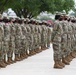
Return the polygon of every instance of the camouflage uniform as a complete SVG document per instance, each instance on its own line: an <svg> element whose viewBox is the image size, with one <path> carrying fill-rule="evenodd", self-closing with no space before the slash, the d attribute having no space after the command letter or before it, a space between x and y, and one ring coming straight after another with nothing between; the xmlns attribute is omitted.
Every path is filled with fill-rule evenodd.
<svg viewBox="0 0 76 75"><path fill-rule="evenodd" d="M62 53L62 57L65 57L67 55L67 51L68 49L67 45L68 37L67 39L68 35L68 25L67 27L68 23L68 22L63 21L61 22L63 33L61 39L62 37L61 42L61 47Z"/></svg>
<svg viewBox="0 0 76 75"><path fill-rule="evenodd" d="M22 34L22 30L20 24L16 23L15 26L16 30L15 43L15 55L20 55L21 51L21 42Z"/></svg>
<svg viewBox="0 0 76 75"><path fill-rule="evenodd" d="M75 23L70 23L72 28L72 33L71 33L71 50L70 53L72 53L72 57L74 55L74 56L76 55L75 51L76 52L76 24ZM75 55L74 54L75 54Z"/></svg>
<svg viewBox="0 0 76 75"><path fill-rule="evenodd" d="M4 68L5 67L7 66L5 62L4 56L6 55L6 52L4 48L4 27L2 27L6 24L4 23L0 23L0 67Z"/></svg>
<svg viewBox="0 0 76 75"><path fill-rule="evenodd" d="M23 57L27 57L28 44L26 36L27 30L25 26L24 25L23 23L21 26L22 30L22 34L21 43L21 53Z"/></svg>
<svg viewBox="0 0 76 75"><path fill-rule="evenodd" d="M14 52L15 52L15 39L16 33L16 29L13 23L11 23L10 30L11 35L10 38L10 45L9 50L10 48L9 55L11 57L12 57Z"/></svg>
<svg viewBox="0 0 76 75"><path fill-rule="evenodd" d="M41 41L42 41L41 44L42 42L42 46L41 46L43 50L45 50L46 44L46 39L47 41L46 36L45 25L40 26L42 27Z"/></svg>
<svg viewBox="0 0 76 75"><path fill-rule="evenodd" d="M74 50L76 55L76 22L74 25L74 35L75 39L74 44Z"/></svg>
<svg viewBox="0 0 76 75"><path fill-rule="evenodd" d="M50 47L51 38L51 34L52 30L51 32L51 27L47 27L47 47Z"/></svg>
<svg viewBox="0 0 76 75"><path fill-rule="evenodd" d="M40 50L41 46L41 32L42 30L40 25L38 25L38 44L39 52L41 52L41 48Z"/></svg>
<svg viewBox="0 0 76 75"><path fill-rule="evenodd" d="M76 22L74 25L73 23L74 29L73 28L74 32L73 31L75 39L74 44L75 42L74 47L75 52L76 50Z"/></svg>
<svg viewBox="0 0 76 75"><path fill-rule="evenodd" d="M74 38L75 40L73 33L72 23L70 21L68 24L68 40L66 41L68 41L67 45L68 43L67 47L68 45L68 50L66 51L68 51L67 55L68 55L73 51L74 47Z"/></svg>
<svg viewBox="0 0 76 75"><path fill-rule="evenodd" d="M54 58L54 68L62 68L66 65L61 61L62 59L62 58L64 51L62 51L62 48L64 46L64 42L62 47L62 38L63 31L62 24L57 20L56 22L55 20L53 31L51 36L51 40L53 44Z"/></svg>
<svg viewBox="0 0 76 75"><path fill-rule="evenodd" d="M47 39L48 37L47 38L48 33L48 31L47 33L48 28L49 27L45 26L45 51L47 48Z"/></svg>
<svg viewBox="0 0 76 75"><path fill-rule="evenodd" d="M4 49L4 32L3 23L0 23L0 61L2 61L5 54Z"/></svg>
<svg viewBox="0 0 76 75"><path fill-rule="evenodd" d="M60 25L59 21L55 21L53 29L52 36L51 40L53 44L54 57L54 61L60 61L62 57L61 50L61 34L63 33L61 23Z"/></svg>
<svg viewBox="0 0 76 75"><path fill-rule="evenodd" d="M39 26L35 25L35 29L34 36L34 41L35 51L38 51L39 50L38 41L38 36L39 38L38 33L38 27Z"/></svg>
<svg viewBox="0 0 76 75"><path fill-rule="evenodd" d="M34 50L34 38L35 26L33 24L29 24L29 25L31 29L31 34L32 38L31 42L32 40L32 45L30 46L32 46L31 50Z"/></svg>
<svg viewBox="0 0 76 75"><path fill-rule="evenodd" d="M63 21L61 22L63 31L61 42L61 46L62 54L61 52L62 56L62 62L69 65L70 64L68 58L67 58L70 53L71 49L71 35L70 35L72 30L71 25L69 25L68 21Z"/></svg>
<svg viewBox="0 0 76 75"><path fill-rule="evenodd" d="M29 25L27 25L29 24L25 25L27 30L26 37L28 41L28 51L27 49L28 54L32 51L33 39L33 37L31 33L31 29Z"/></svg>
<svg viewBox="0 0 76 75"><path fill-rule="evenodd" d="M9 55L10 49L9 50L10 42L10 25L8 23L4 25L4 49L7 54L7 57L10 57L10 53Z"/></svg>

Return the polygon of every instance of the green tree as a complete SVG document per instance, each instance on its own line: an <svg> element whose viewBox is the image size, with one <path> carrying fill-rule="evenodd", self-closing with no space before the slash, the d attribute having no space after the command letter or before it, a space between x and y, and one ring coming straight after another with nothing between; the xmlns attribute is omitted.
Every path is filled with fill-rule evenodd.
<svg viewBox="0 0 76 75"><path fill-rule="evenodd" d="M7 0L0 0L0 13L2 13L3 12L7 2L9 1Z"/></svg>
<svg viewBox="0 0 76 75"><path fill-rule="evenodd" d="M0 2L2 4L3 4L3 9L0 9L0 11L3 10L7 10L5 9L11 8L16 12L17 16L22 17L20 16L24 16L26 19L26 17L31 18L38 15L39 13L43 11L47 11L53 13L57 11L63 11L64 10L68 13L69 10L73 8L74 8L74 0L1 0L2 2L2 3ZM1 5L0 8L2 8Z"/></svg>
<svg viewBox="0 0 76 75"><path fill-rule="evenodd" d="M39 14L39 11L38 13L40 5L39 0L12 0L12 2L9 2L10 7L16 12L17 16L22 17L20 16L24 16L26 19L26 17L30 18ZM7 3L7 8L9 8L8 4Z"/></svg>
<svg viewBox="0 0 76 75"><path fill-rule="evenodd" d="M65 0L63 6L65 11L68 13L69 10L74 8L75 2L74 4L74 0Z"/></svg>

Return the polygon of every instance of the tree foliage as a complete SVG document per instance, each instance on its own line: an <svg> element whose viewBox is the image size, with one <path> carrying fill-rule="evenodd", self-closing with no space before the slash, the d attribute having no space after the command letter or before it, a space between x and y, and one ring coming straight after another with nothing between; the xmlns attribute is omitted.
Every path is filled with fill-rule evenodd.
<svg viewBox="0 0 76 75"><path fill-rule="evenodd" d="M73 8L74 8L74 0L1 0L0 2L1 6L0 6L0 11L3 10L10 8L11 8L16 12L17 16L20 16L18 17L24 16L25 18L28 17L30 18L37 15L41 12L43 11L47 11L53 13L57 11L63 11L64 10L68 13L69 10ZM2 8L3 6L3 9L1 9Z"/></svg>
<svg viewBox="0 0 76 75"><path fill-rule="evenodd" d="M9 0L0 0L0 12L1 14L4 10L4 6L5 7L8 1Z"/></svg>

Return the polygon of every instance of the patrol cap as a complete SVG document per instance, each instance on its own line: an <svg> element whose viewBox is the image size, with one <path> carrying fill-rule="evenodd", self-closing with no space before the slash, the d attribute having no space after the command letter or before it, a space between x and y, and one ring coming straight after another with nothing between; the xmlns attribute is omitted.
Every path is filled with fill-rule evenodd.
<svg viewBox="0 0 76 75"><path fill-rule="evenodd" d="M22 17L21 20L22 20L26 19Z"/></svg>
<svg viewBox="0 0 76 75"><path fill-rule="evenodd" d="M18 17L14 18L20 20L20 18Z"/></svg>
<svg viewBox="0 0 76 75"><path fill-rule="evenodd" d="M57 10L56 15L61 15L61 12L58 12Z"/></svg>
<svg viewBox="0 0 76 75"><path fill-rule="evenodd" d="M25 18L26 21L30 22L30 19L29 18Z"/></svg>
<svg viewBox="0 0 76 75"><path fill-rule="evenodd" d="M46 23L48 22L44 20L41 22Z"/></svg>
<svg viewBox="0 0 76 75"><path fill-rule="evenodd" d="M43 22L39 20L39 23L41 23Z"/></svg>

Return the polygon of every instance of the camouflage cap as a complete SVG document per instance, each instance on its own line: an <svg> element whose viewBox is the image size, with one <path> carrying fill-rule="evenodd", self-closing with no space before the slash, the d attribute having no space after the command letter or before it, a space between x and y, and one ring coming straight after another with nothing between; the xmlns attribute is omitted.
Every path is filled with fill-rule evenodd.
<svg viewBox="0 0 76 75"><path fill-rule="evenodd" d="M30 22L30 19L29 18L25 18L26 21Z"/></svg>

